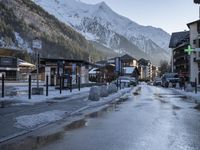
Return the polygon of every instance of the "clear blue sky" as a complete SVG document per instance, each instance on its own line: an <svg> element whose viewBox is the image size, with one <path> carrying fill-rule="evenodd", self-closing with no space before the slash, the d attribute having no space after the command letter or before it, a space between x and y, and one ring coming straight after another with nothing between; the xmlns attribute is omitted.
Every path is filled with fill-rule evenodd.
<svg viewBox="0 0 200 150"><path fill-rule="evenodd" d="M81 1L89 4L93 4L98 3L103 1L109 6L116 12L121 15L127 17L132 20L142 25L150 25L155 27L159 27L163 29L169 33L186 30L188 30L186 24L195 20L199 19L199 7L198 5L193 3L193 0L79 0Z"/></svg>

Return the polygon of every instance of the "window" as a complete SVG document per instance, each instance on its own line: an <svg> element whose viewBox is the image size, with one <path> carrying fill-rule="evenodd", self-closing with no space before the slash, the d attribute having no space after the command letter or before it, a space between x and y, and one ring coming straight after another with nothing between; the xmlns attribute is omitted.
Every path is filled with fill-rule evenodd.
<svg viewBox="0 0 200 150"><path fill-rule="evenodd" d="M198 45L196 46L200 47L200 39L198 39Z"/></svg>
<svg viewBox="0 0 200 150"><path fill-rule="evenodd" d="M193 44L197 45L196 44L196 40L193 40Z"/></svg>
<svg viewBox="0 0 200 150"><path fill-rule="evenodd" d="M197 22L197 31L200 35L200 22Z"/></svg>

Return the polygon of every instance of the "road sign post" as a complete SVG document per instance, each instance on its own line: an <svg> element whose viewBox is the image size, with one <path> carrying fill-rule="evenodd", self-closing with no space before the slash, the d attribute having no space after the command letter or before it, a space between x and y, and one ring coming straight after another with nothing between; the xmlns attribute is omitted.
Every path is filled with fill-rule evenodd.
<svg viewBox="0 0 200 150"><path fill-rule="evenodd" d="M37 73L36 78L37 76L37 85L36 89L35 86L32 90L32 94L39 95L43 95L44 89L39 87L39 71L40 59L39 50L43 49L42 48L42 41L38 38L36 37L32 42L32 47L36 52L37 59L36 61Z"/></svg>

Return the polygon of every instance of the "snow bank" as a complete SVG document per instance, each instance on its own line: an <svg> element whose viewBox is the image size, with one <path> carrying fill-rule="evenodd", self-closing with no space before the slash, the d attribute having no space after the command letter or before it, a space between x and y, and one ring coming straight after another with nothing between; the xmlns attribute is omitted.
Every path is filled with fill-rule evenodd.
<svg viewBox="0 0 200 150"><path fill-rule="evenodd" d="M188 98L194 99L197 103L200 103L200 92L197 93L197 94L193 92L188 92L178 89L174 89L172 90L179 94L186 96Z"/></svg>
<svg viewBox="0 0 200 150"><path fill-rule="evenodd" d="M86 93L89 92L90 88L90 87L81 88L81 91L80 91L77 89L73 89L73 91L71 92L68 90L63 90L61 94L60 95L60 91L55 89L54 87L54 89L50 87L49 92L49 96L43 95L32 95L30 100L29 98L28 100L28 93L24 91L23 90L27 89L27 87L24 87L20 88L20 89L23 91L21 92L26 94L22 94L20 93L19 95L10 97L8 96L7 96L4 98L0 98L0 102L3 101L7 101L11 103L13 103L13 105L19 105L23 104L31 105L37 103L44 102L53 101L59 98L65 98L65 100L68 100L68 98L73 96L73 98L74 98L80 94ZM18 90L19 88L15 89ZM21 90L17 91L19 92Z"/></svg>
<svg viewBox="0 0 200 150"><path fill-rule="evenodd" d="M65 113L65 111L53 110L54 111L49 111L37 114L29 115L20 116L16 118L16 127L21 128L32 128L36 127L40 125L44 125L55 121L60 120L64 117Z"/></svg>

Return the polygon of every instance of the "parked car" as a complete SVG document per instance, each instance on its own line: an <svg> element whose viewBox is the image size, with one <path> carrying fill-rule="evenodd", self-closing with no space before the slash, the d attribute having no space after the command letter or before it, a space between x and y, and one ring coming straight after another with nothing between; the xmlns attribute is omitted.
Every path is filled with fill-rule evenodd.
<svg viewBox="0 0 200 150"><path fill-rule="evenodd" d="M154 80L153 85L155 86L159 86L160 85L161 87L162 83L162 79L158 77L157 76Z"/></svg>
<svg viewBox="0 0 200 150"><path fill-rule="evenodd" d="M122 84L125 80L125 82L128 81L129 82L129 86L136 86L138 83L136 79L137 78L125 76L121 76L120 78L119 76L119 80L121 80Z"/></svg>
<svg viewBox="0 0 200 150"><path fill-rule="evenodd" d="M131 86L136 86L138 84L137 80L133 77L124 76L120 76L118 79L118 86L120 86L120 82L121 80L121 84L124 86L130 87ZM113 83L117 85L117 80L116 80L111 83Z"/></svg>
<svg viewBox="0 0 200 150"><path fill-rule="evenodd" d="M179 75L176 73L165 73L162 77L162 86L165 87L169 87L170 82L174 88L175 87L177 82L178 84L179 82L180 78L179 80Z"/></svg>

